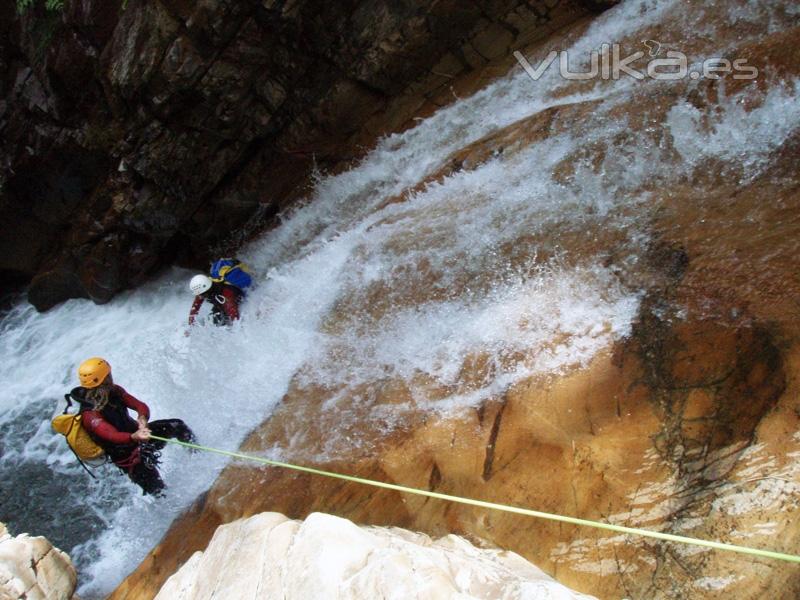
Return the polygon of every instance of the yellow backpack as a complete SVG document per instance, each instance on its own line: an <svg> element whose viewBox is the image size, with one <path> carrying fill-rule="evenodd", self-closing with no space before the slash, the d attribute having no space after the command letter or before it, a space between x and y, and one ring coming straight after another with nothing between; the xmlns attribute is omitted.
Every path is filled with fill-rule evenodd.
<svg viewBox="0 0 800 600"><path fill-rule="evenodd" d="M52 419L52 427L54 431L65 436L67 442L72 450L80 460L87 461L103 458L105 453L103 449L94 441L83 427L81 422L82 414L69 414L65 413L57 416Z"/></svg>
<svg viewBox="0 0 800 600"><path fill-rule="evenodd" d="M89 462L94 468L103 464L108 460L102 447L93 440L82 424L82 415L80 411L76 414L69 414L68 412L72 405L71 396L78 388L65 395L66 407L63 413L53 418L51 422L54 431L64 436L69 446L84 469L94 478L96 478L87 467L84 461Z"/></svg>

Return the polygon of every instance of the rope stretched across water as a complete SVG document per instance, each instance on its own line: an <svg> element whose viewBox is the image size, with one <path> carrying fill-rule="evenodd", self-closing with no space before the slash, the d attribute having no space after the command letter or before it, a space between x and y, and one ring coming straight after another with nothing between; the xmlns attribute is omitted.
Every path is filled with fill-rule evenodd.
<svg viewBox="0 0 800 600"><path fill-rule="evenodd" d="M666 541L689 544L796 563L800 563L800 556L720 542L706 540L589 520L549 513L518 507L445 494L347 475L240 453L200 445L151 435L151 439L162 441L186 447L268 465L391 490L469 505L582 526L586 526L614 532L653 538Z"/></svg>

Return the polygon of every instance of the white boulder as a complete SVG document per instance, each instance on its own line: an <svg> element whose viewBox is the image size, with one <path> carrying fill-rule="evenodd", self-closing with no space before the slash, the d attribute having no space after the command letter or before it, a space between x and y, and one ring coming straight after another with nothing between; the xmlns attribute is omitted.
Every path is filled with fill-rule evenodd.
<svg viewBox="0 0 800 600"><path fill-rule="evenodd" d="M220 526L204 552L196 552L163 586L155 600L204 600L214 598L235 598L239 600L266 598L332 600L385 598L398 600L423 599L588 600L592 597L569 590L514 552L477 548L462 538L450 535L437 540L398 528L360 527L347 520L316 512L303 521L290 520L278 513L263 513Z"/></svg>
<svg viewBox="0 0 800 600"><path fill-rule="evenodd" d="M4 524L0 523L0 600L73 600L77 581L77 575L68 555L56 548L44 537L32 537L25 533L12 538Z"/></svg>

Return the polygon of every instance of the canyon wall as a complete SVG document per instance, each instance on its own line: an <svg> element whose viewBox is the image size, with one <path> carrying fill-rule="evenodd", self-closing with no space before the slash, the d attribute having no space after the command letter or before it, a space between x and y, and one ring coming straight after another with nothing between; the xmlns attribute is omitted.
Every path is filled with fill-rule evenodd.
<svg viewBox="0 0 800 600"><path fill-rule="evenodd" d="M452 102L464 88L463 81L499 57L602 9L604 3L577 0L496 0L489 2L352 0L336 3L294 1L66 0L62 10L47 11L42 2L20 14L9 1L0 8L0 212L5 234L0 238L0 273L9 282L29 283L28 298L41 311L69 298L87 297L101 304L119 291L139 284L160 267L173 263L205 269L215 255L233 252L252 233L274 223L306 191L313 172L328 171L356 160L378 137L408 126L410 119ZM462 90L451 86L460 77Z"/></svg>

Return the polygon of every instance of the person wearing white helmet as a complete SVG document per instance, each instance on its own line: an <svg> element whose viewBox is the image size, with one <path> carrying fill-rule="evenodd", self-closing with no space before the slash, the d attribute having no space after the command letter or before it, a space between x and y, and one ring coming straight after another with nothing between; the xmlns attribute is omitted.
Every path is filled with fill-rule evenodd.
<svg viewBox="0 0 800 600"><path fill-rule="evenodd" d="M212 321L216 325L228 325L240 318L239 305L243 297L243 292L238 288L223 281L216 281L203 274L197 274L190 280L189 288L195 295L195 299L192 305L189 316L189 326L194 325L198 313L204 302L208 302L211 306Z"/></svg>
<svg viewBox="0 0 800 600"><path fill-rule="evenodd" d="M200 295L208 291L212 287L213 283L210 277L206 275L202 274L196 274L191 280L189 285L191 291L195 293L196 295Z"/></svg>

